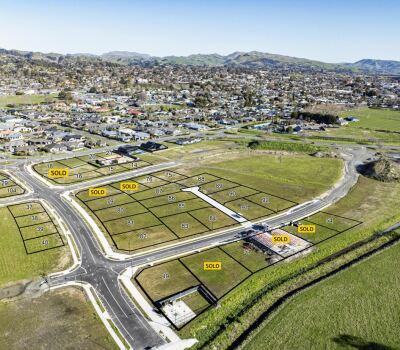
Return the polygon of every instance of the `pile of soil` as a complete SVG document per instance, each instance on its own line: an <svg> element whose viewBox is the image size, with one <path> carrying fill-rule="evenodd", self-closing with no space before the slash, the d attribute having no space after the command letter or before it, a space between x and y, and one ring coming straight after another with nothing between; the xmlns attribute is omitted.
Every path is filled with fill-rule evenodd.
<svg viewBox="0 0 400 350"><path fill-rule="evenodd" d="M319 151L317 152L311 154L311 155L318 158L339 158L339 154L338 154L335 152L323 152Z"/></svg>
<svg viewBox="0 0 400 350"><path fill-rule="evenodd" d="M364 165L362 172L364 175L377 180L385 182L400 182L400 164L390 160L386 159L378 159L380 160L373 161Z"/></svg>

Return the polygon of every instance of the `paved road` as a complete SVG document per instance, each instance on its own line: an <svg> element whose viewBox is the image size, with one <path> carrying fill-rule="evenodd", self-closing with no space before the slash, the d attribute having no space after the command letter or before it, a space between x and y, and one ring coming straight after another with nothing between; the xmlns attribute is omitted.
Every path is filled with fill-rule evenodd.
<svg viewBox="0 0 400 350"><path fill-rule="evenodd" d="M225 232L220 235L205 237L193 242L186 242L141 255L124 262L109 260L102 253L88 225L72 206L60 198L61 189L51 189L42 182L28 173L23 163L18 163L11 167L16 170L15 175L31 187L35 193L28 198L41 198L48 202L67 225L76 240L82 259L81 267L66 276L53 278L48 282L52 286L57 285L70 281L84 281L89 283L96 289L113 320L133 348L138 349L161 345L164 341L149 325L119 285L117 277L125 268L131 265L135 266L154 262L164 258L217 244L236 239L244 228L239 228ZM348 164L348 169L340 187L336 188L325 198L312 201L276 217L262 221L272 227L300 219L320 209L344 196L357 180L356 165L370 156L365 148L347 150L352 157ZM101 180L105 182L113 181L132 175L124 173ZM84 183L79 186L87 187L89 183ZM96 180L96 184L101 184L100 180ZM166 165L160 164L160 168ZM145 169L141 170L142 174Z"/></svg>

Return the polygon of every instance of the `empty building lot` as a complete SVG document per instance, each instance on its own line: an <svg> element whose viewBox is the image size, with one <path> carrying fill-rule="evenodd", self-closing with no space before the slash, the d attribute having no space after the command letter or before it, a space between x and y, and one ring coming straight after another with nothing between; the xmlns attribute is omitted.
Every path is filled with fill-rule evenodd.
<svg viewBox="0 0 400 350"><path fill-rule="evenodd" d="M65 185L77 183L89 180L133 170L143 168L151 165L160 163L163 159L151 154L141 154L136 157L123 156L112 151L108 151L89 155L36 164L33 168L36 172L54 184ZM51 169L66 169L68 173L66 176L51 175Z"/></svg>
<svg viewBox="0 0 400 350"><path fill-rule="evenodd" d="M325 212L319 212L305 219L279 229L255 231L241 240L212 248L154 266L146 268L139 272L133 280L140 288L144 294L177 329L181 328L213 304L217 305L217 302L247 278L261 270L292 257L299 253L298 257L314 249L314 245L344 232L362 223L352 219L335 215ZM315 227L312 233L299 233L299 228L302 224ZM281 242L273 239L287 236L287 242Z"/></svg>
<svg viewBox="0 0 400 350"><path fill-rule="evenodd" d="M3 173L0 173L0 199L14 196L22 194L26 193L25 192L25 190L11 178L7 174Z"/></svg>
<svg viewBox="0 0 400 350"><path fill-rule="evenodd" d="M106 191L106 195L99 197L91 197L88 189L78 192L75 196L92 216L106 235L110 242L117 250L126 251L132 251L156 246L170 242L211 233L220 230L232 228L239 225L239 221L191 192L183 192L184 189L198 187L202 193L247 220L263 218L295 205L295 203L234 182L209 173L203 173L192 176L185 176L174 170L165 170L158 172L141 176L103 186ZM123 188L124 183L137 183L135 190Z"/></svg>
<svg viewBox="0 0 400 350"><path fill-rule="evenodd" d="M47 212L40 202L26 202L20 204L0 207L0 233L0 284L16 281L28 279L54 271L61 270L70 264L70 253L64 237L59 231L58 226Z"/></svg>

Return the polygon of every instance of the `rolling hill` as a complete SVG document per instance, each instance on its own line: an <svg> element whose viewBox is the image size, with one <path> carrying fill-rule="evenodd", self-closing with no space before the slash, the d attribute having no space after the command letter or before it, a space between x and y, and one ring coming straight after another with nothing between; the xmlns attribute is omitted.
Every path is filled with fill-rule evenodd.
<svg viewBox="0 0 400 350"><path fill-rule="evenodd" d="M329 63L313 60L288 56L255 51L247 52L235 52L229 55L211 54L195 54L187 56L172 56L158 57L135 52L121 51L116 51L105 53L101 55L85 54L70 54L64 55L56 53L47 53L0 49L0 55L10 56L35 61L44 61L59 64L76 60L90 60L110 62L125 65L146 65L165 64L182 65L205 66L215 67L219 66L251 68L282 68L308 70L322 70L352 72L361 72L371 74L383 74L400 75L400 61L368 59L364 59L353 63Z"/></svg>

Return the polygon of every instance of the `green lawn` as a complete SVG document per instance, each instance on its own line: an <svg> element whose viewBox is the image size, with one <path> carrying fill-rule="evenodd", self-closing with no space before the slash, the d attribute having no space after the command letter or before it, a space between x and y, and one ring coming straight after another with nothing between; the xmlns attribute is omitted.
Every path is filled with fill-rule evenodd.
<svg viewBox="0 0 400 350"><path fill-rule="evenodd" d="M281 211L289 208L295 205L296 204L292 202L287 200L264 193L257 193L246 198L249 200L259 205L274 211Z"/></svg>
<svg viewBox="0 0 400 350"><path fill-rule="evenodd" d="M259 250L257 250L252 246L247 244L243 241L238 241L225 245L221 246L221 249L245 266L247 268L253 272L255 272L271 264L270 259L271 256Z"/></svg>
<svg viewBox="0 0 400 350"><path fill-rule="evenodd" d="M325 239L332 237L337 234L338 234L338 232L332 229L318 225L315 225L316 229L315 233L299 233L298 231L298 227L294 226L287 226L283 227L283 231L284 230L302 238L313 243L317 243ZM302 219L301 223L307 225L312 223Z"/></svg>
<svg viewBox="0 0 400 350"><path fill-rule="evenodd" d="M360 119L360 122L348 123L352 126L377 130L400 131L400 111L394 111L382 109L373 109L365 108L341 113L342 117L350 116L354 116Z"/></svg>
<svg viewBox="0 0 400 350"><path fill-rule="evenodd" d="M32 253L41 254L47 249L49 249L58 248L63 246L63 242L59 234L57 233L55 234L51 234L47 236L30 239L25 241L26 250L30 254Z"/></svg>
<svg viewBox="0 0 400 350"><path fill-rule="evenodd" d="M58 233L55 225L51 222L47 222L47 223L26 227L20 229L22 236L25 239L30 239L35 238L39 236L42 236L54 233Z"/></svg>
<svg viewBox="0 0 400 350"><path fill-rule="evenodd" d="M18 185L14 185L14 186L3 188L0 187L0 198L4 198L14 196L19 195L24 193L24 189L22 188Z"/></svg>
<svg viewBox="0 0 400 350"><path fill-rule="evenodd" d="M147 211L147 209L143 207L140 203L136 202L131 203L115 206L116 207L102 209L95 212L96 216L102 221L106 221L119 218L137 214L143 213Z"/></svg>
<svg viewBox="0 0 400 350"><path fill-rule="evenodd" d="M185 201L181 201L177 203L174 203L161 206L154 207L150 209L157 217L163 217L169 215L178 214L189 211L204 208L210 206L207 202L199 198L196 198Z"/></svg>
<svg viewBox="0 0 400 350"><path fill-rule="evenodd" d="M210 182L206 184L200 186L201 193L202 192L208 195L209 195L213 193L218 192L222 190L233 188L238 186L239 185L235 183L225 179L218 179L218 180Z"/></svg>
<svg viewBox="0 0 400 350"><path fill-rule="evenodd" d="M149 188L157 187L159 186L168 184L168 182L164 180L154 176L151 174L148 175L140 176L133 179L138 183L144 185L144 189ZM142 188L143 187L139 186L139 190L142 190Z"/></svg>
<svg viewBox="0 0 400 350"><path fill-rule="evenodd" d="M182 213L180 214L174 215L162 218L161 217L161 221L168 227L177 235L180 237L183 237L191 235L198 234L209 231L209 229L191 216L187 213Z"/></svg>
<svg viewBox="0 0 400 350"><path fill-rule="evenodd" d="M198 174L198 175L190 177L186 179L179 181L180 184L186 187L203 186L208 183L214 181L218 179L217 177L211 174Z"/></svg>
<svg viewBox="0 0 400 350"><path fill-rule="evenodd" d="M257 193L257 191L247 187L242 186L238 186L233 188L217 192L209 195L210 197L223 204L229 201L235 200L244 197L252 195L256 193Z"/></svg>
<svg viewBox="0 0 400 350"><path fill-rule="evenodd" d="M137 278L142 287L154 301L162 299L186 289L200 284L194 276L186 269L182 263L177 260L173 260L144 270Z"/></svg>
<svg viewBox="0 0 400 350"><path fill-rule="evenodd" d="M197 198L195 195L190 192L180 192L172 194L160 196L144 200L141 200L141 203L148 208L151 208L157 206L170 204Z"/></svg>
<svg viewBox="0 0 400 350"><path fill-rule="evenodd" d="M243 217L249 220L252 220L268 216L274 213L274 212L262 206L249 201L243 198L229 202L224 205L234 211Z"/></svg>
<svg viewBox="0 0 400 350"><path fill-rule="evenodd" d="M24 227L43 223L51 221L51 220L47 212L43 212L35 214L18 217L15 219L17 223L20 228Z"/></svg>
<svg viewBox="0 0 400 350"><path fill-rule="evenodd" d="M106 228L111 235L113 235L121 233L140 229L161 224L158 218L151 213L147 212L145 213L136 215L132 215L125 218L122 218L109 221L103 223Z"/></svg>
<svg viewBox="0 0 400 350"><path fill-rule="evenodd" d="M327 227L327 228L338 231L344 231L348 229L357 224L357 222L351 219L344 217L332 215L331 213L320 212L306 218L306 220L312 223Z"/></svg>
<svg viewBox="0 0 400 350"><path fill-rule="evenodd" d="M251 274L250 272L237 262L221 250L216 248L181 258L181 260L192 272L216 297L220 297L243 280L244 279ZM204 270L204 262L220 262L222 267L221 270Z"/></svg>
<svg viewBox="0 0 400 350"><path fill-rule="evenodd" d="M42 203L36 202L32 202L34 203L26 203L9 206L9 208L12 213L15 217L22 216L39 213L45 211L45 210L41 204Z"/></svg>
<svg viewBox="0 0 400 350"><path fill-rule="evenodd" d="M400 348L399 326L400 304L400 293L394 292L400 289L400 244L397 245L343 272L328 280L321 283L293 298L269 320L261 330L243 349L250 350L263 348L290 349L375 349L387 350Z"/></svg>
<svg viewBox="0 0 400 350"><path fill-rule="evenodd" d="M86 202L84 203L92 210L98 210L121 205L133 202L135 201L128 195L124 193L120 193L118 194L112 195L107 197L103 197L98 199L94 199Z"/></svg>
<svg viewBox="0 0 400 350"><path fill-rule="evenodd" d="M207 168L195 168L185 173L192 173L212 172L212 174L226 178L236 182L241 185L251 187L263 192L295 201L304 202L329 189L331 185L337 181L341 175L342 169L342 161L338 159L326 158L318 158L300 155L296 156L279 156L267 154L260 154L256 153L249 156L220 162L210 163Z"/></svg>
<svg viewBox="0 0 400 350"><path fill-rule="evenodd" d="M178 192L181 188L182 187L175 183L172 183L168 184L162 185L158 187L152 188L142 191L136 192L132 194L132 197L138 200L142 200L157 197Z"/></svg>
<svg viewBox="0 0 400 350"><path fill-rule="evenodd" d="M112 237L115 242L117 249L128 251L140 249L145 248L151 248L158 244L163 243L178 239L166 226L162 225L158 225L156 226L150 227L143 229L139 229L116 235Z"/></svg>
<svg viewBox="0 0 400 350"><path fill-rule="evenodd" d="M360 119L359 122L349 122L349 124L345 126L334 128L329 128L322 132L316 132L308 133L311 135L310 140L344 143L354 142L364 144L362 143L378 144L383 143L396 145L400 143L400 135L398 132L400 129L400 112L396 111L373 109L364 108L351 111L344 112L340 114L341 117L354 116Z"/></svg>
<svg viewBox="0 0 400 350"><path fill-rule="evenodd" d="M7 175L3 173L0 173L0 198L4 198L19 195L24 193L25 192L23 188L17 184Z"/></svg>
<svg viewBox="0 0 400 350"><path fill-rule="evenodd" d="M208 227L210 230L214 230L225 227L238 224L237 222L225 214L214 207L206 208L196 210L191 212L191 215L204 225Z"/></svg>
<svg viewBox="0 0 400 350"><path fill-rule="evenodd" d="M257 141L249 143L249 147L256 150L272 150L292 152L297 152L312 153L320 151L326 151L327 149L326 147L316 146L302 142L297 143L293 142L268 141L267 141Z"/></svg>
<svg viewBox="0 0 400 350"><path fill-rule="evenodd" d="M155 173L153 173L153 176L155 176L164 180L169 181L177 181L181 180L185 178L185 176L181 175L180 174L175 172L172 170L165 170Z"/></svg>
<svg viewBox="0 0 400 350"><path fill-rule="evenodd" d="M57 271L68 266L70 259L70 255L68 246L63 247L56 249L52 249L34 254L26 254L22 239L16 223L7 207L0 207L0 214L0 285L25 279L29 279L37 277L43 273L47 273ZM16 209L16 212L21 212Z"/></svg>
<svg viewBox="0 0 400 350"><path fill-rule="evenodd" d="M209 306L209 302L197 291L187 295L180 299L182 301L195 313L198 314L202 311Z"/></svg>

